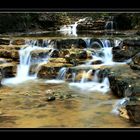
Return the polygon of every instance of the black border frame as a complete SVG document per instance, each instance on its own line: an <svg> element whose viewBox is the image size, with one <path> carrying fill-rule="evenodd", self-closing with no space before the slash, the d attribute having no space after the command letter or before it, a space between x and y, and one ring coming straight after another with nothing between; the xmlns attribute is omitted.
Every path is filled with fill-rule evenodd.
<svg viewBox="0 0 140 140"><path fill-rule="evenodd" d="M133 13L131 12L138 13L136 12L140 13L140 8L94 8L68 8L60 7L58 8L0 8L0 13L5 13L12 12L10 13L34 12L82 12L80 11L85 12L124 12L125 14L125 12L129 13L127 12ZM98 134L97 132L127 132L127 134L131 132L140 132L140 128L0 128L0 132L76 132L80 133L87 132L96 132Z"/></svg>

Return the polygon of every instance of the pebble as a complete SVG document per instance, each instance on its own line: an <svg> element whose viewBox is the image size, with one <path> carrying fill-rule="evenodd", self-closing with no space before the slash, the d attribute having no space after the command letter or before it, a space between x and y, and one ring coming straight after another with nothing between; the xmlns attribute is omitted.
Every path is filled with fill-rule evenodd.
<svg viewBox="0 0 140 140"><path fill-rule="evenodd" d="M47 96L47 101L51 101L55 100L55 96L49 96L48 98Z"/></svg>

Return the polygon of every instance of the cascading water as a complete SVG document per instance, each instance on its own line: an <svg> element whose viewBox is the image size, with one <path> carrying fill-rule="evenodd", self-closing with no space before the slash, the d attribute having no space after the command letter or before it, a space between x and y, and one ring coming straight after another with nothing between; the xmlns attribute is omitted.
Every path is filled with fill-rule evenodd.
<svg viewBox="0 0 140 140"><path fill-rule="evenodd" d="M41 47L35 45L38 45L38 42L35 40L26 40L26 44L25 47L20 49L19 51L20 63L17 67L17 73L16 77L12 78L5 79L3 80L3 84L18 84L23 82L27 80L35 79L36 78L36 74L32 75L29 74L30 67L32 63L31 62L31 52L35 50L46 50L48 49L47 46L45 48L41 46ZM47 58L40 61L38 59L36 63L44 61L45 62L47 61L48 57L48 56L45 57ZM44 41L43 40L43 44L45 44L48 42Z"/></svg>
<svg viewBox="0 0 140 140"><path fill-rule="evenodd" d="M73 82L69 84L70 88L71 88L84 93L97 92L102 92L103 94L109 91L110 90L109 85L109 81L107 77L103 78L103 81L100 83L98 79L98 76L99 70L96 70L94 74L94 77L92 81L88 81L87 78L89 76L91 76L92 70L90 70L86 73L84 70L83 75L79 84L79 82Z"/></svg>
<svg viewBox="0 0 140 140"><path fill-rule="evenodd" d="M62 67L59 72L58 75L57 79L62 80L66 79L65 78L66 73L67 69L68 68Z"/></svg>
<svg viewBox="0 0 140 140"><path fill-rule="evenodd" d="M54 84L64 83L65 81L65 77L67 70L67 68L63 67L59 70L58 75L56 79L48 80L46 80L45 83L56 83Z"/></svg>
<svg viewBox="0 0 140 140"><path fill-rule="evenodd" d="M96 70L94 74L94 76L92 81L94 82L98 82L99 81L98 76L99 70Z"/></svg>
<svg viewBox="0 0 140 140"><path fill-rule="evenodd" d="M77 28L78 22L82 22L82 21L86 20L86 18L82 18L84 19L81 19L77 21L73 24L67 25L62 26L60 30L59 31L65 35L73 36L77 36Z"/></svg>
<svg viewBox="0 0 140 140"><path fill-rule="evenodd" d="M102 61L103 59L104 64L107 64L105 65L110 64L114 64L112 60L113 59L112 48L111 44L109 40L101 40L103 45L103 53L104 55Z"/></svg>

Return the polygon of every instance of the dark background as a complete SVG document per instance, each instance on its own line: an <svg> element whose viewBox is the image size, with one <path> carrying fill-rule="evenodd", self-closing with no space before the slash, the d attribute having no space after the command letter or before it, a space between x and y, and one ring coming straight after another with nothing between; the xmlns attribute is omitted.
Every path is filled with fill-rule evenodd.
<svg viewBox="0 0 140 140"><path fill-rule="evenodd" d="M0 10L3 11L82 11L103 11L139 11L140 9L139 0L2 0L0 4Z"/></svg>

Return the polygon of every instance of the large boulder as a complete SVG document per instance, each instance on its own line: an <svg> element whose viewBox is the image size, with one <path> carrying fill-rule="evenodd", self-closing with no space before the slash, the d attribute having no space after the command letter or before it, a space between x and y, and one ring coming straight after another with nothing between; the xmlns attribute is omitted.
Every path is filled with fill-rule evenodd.
<svg viewBox="0 0 140 140"><path fill-rule="evenodd" d="M140 74L139 72L131 70L129 66L127 65L121 65L117 66L119 65L116 66L111 68L110 70L109 79L110 83L110 87L114 95L118 96L119 97L124 97L139 96L140 90L140 81L139 77L140 78L139 74Z"/></svg>
<svg viewBox="0 0 140 140"><path fill-rule="evenodd" d="M119 62L125 61L131 58L137 54L139 51L140 53L140 40L125 40L118 45L120 46L115 47L114 46L112 50L113 56L113 60Z"/></svg>
<svg viewBox="0 0 140 140"><path fill-rule="evenodd" d="M130 67L135 70L140 70L140 53L137 54L133 57L131 62L130 63Z"/></svg>

